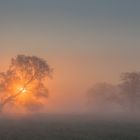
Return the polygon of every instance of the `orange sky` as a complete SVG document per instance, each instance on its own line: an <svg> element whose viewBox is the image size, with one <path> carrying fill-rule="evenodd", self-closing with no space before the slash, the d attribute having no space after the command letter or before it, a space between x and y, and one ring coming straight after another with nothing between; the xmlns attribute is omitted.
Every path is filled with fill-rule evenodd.
<svg viewBox="0 0 140 140"><path fill-rule="evenodd" d="M46 108L50 111L55 111L59 112L71 110L71 111L84 110L83 107L86 102L85 97L86 91L97 82L103 82L105 81L113 83L119 83L119 76L121 72L134 71L139 71L140 67L138 61L140 58L139 54L140 50L139 43L140 45L140 35L139 20L140 12L139 3L116 1L105 3L105 1L100 2L96 1L80 1L80 5L78 2L74 1L46 1L33 2L29 3L26 0L21 2L0 2L0 10L1 8L0 17L1 21L0 28L1 29L0 36L0 70L6 69L9 63L10 59L18 54L35 55L46 59L50 65L54 70L53 79L48 81L47 85L50 91L50 97L48 100L48 105Z"/></svg>

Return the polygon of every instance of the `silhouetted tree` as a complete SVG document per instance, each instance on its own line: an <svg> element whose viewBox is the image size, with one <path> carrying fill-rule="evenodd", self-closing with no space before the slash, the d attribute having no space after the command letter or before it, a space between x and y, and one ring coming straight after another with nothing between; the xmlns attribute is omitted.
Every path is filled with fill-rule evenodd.
<svg viewBox="0 0 140 140"><path fill-rule="evenodd" d="M43 83L43 79L47 77L51 76L52 68L51 70L47 62L43 59L39 58L35 56L31 56L19 55L15 58L12 58L11 63L8 70L5 72L0 73L0 98L1 96L0 105L0 109L1 109L8 103L14 102L15 98L21 94L22 92L26 92L26 90L32 90L34 98L35 98L38 100L42 97L47 97L48 95L48 91L44 84ZM15 87L17 87L17 89L12 89ZM17 86L20 85L20 87ZM29 103L28 104L29 106Z"/></svg>

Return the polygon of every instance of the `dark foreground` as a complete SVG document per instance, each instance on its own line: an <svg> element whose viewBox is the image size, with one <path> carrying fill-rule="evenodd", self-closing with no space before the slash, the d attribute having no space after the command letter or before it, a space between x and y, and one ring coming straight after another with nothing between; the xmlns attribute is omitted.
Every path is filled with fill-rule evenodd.
<svg viewBox="0 0 140 140"><path fill-rule="evenodd" d="M99 119L97 122L97 119L93 119L79 116L71 117L63 116L53 116L55 117L47 116L42 116L33 118L32 117L28 118L8 119L10 118L4 119L0 118L0 140L140 140L140 122L138 121L125 121L119 120L115 121L110 119L108 120L103 120Z"/></svg>

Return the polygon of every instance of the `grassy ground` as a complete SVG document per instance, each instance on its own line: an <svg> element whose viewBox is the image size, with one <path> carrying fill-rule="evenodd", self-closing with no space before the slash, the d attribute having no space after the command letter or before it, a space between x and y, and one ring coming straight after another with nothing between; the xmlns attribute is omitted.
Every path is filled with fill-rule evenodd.
<svg viewBox="0 0 140 140"><path fill-rule="evenodd" d="M83 118L79 116L66 118L67 117L50 117L52 116L47 117L43 116L45 117L37 117L33 119L32 118L12 119L0 119L0 140L140 140L140 123L132 121L133 122L126 121L122 122L124 121L103 120L89 119Z"/></svg>

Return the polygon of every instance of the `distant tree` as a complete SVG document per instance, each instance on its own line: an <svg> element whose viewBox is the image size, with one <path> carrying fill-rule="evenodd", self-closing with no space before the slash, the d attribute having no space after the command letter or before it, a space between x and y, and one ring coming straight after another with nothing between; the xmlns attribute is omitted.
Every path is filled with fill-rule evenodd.
<svg viewBox="0 0 140 140"><path fill-rule="evenodd" d="M105 83L99 83L95 84L88 92L88 95L89 103L91 107L94 110L92 111L96 111L107 112L112 110L110 109L112 109L117 105L118 105L119 98L117 97L119 97L118 92L118 88L115 86L111 84Z"/></svg>
<svg viewBox="0 0 140 140"><path fill-rule="evenodd" d="M2 110L5 105L9 103L15 103L15 99L22 93L23 93L27 92L33 95L32 100L36 98L36 104L40 104L38 100L42 97L47 97L48 95L48 91L44 84L43 83L43 78L44 80L46 76L47 77L51 76L51 73L52 71L49 66L47 62L43 59L39 58L35 56L31 56L19 55L15 58L11 58L11 63L7 71L5 72L0 73L0 98L1 96L0 105L0 110ZM28 101L28 107L30 103Z"/></svg>
<svg viewBox="0 0 140 140"><path fill-rule="evenodd" d="M125 102L128 108L131 112L135 112L138 109L140 109L139 102L140 104L140 72L129 72L121 74L121 82L120 86L122 94L124 99L124 104Z"/></svg>

